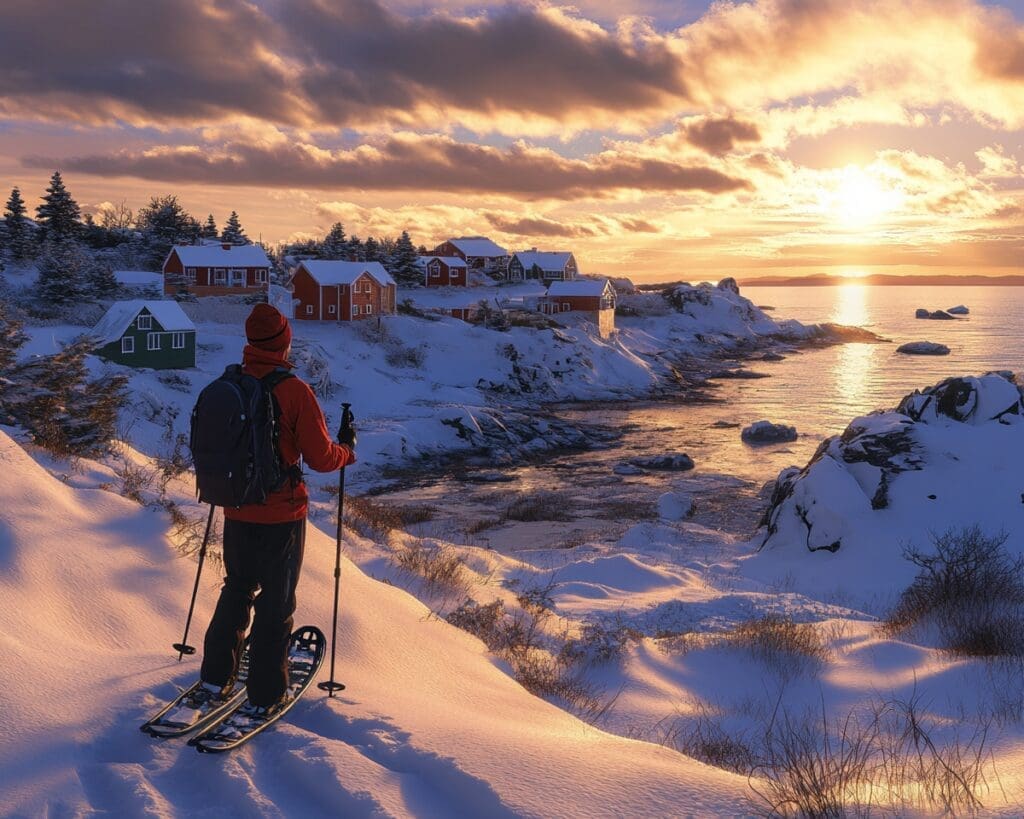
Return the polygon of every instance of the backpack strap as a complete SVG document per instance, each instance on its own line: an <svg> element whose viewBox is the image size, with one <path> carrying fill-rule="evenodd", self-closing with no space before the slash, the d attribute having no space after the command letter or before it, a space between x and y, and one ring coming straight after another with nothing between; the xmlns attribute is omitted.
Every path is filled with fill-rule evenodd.
<svg viewBox="0 0 1024 819"><path fill-rule="evenodd" d="M303 476L300 464L288 465L284 463L280 453L279 445L281 408L274 391L277 385L284 381L296 376L286 368L277 368L264 376L260 380L264 388L270 394L273 411L273 445L284 474L286 474L293 489L302 483Z"/></svg>

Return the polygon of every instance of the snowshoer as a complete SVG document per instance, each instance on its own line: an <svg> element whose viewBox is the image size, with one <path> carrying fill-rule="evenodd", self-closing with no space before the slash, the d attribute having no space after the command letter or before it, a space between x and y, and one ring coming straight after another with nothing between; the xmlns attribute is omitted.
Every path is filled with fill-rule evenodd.
<svg viewBox="0 0 1024 819"><path fill-rule="evenodd" d="M331 472L355 461L355 431L350 429L337 444L330 438L322 412L310 387L297 377L287 377L273 386L273 395L280 409L279 455L293 477L261 503L224 509L223 552L225 579L215 611L205 636L201 678L211 697L226 697L233 686L253 608L255 613L249 647L248 698L251 706L272 711L287 698L287 654L296 603L295 593L303 558L308 495L299 467L300 459L315 472ZM294 365L288 359L293 332L286 317L269 304L257 304L245 322L247 344L243 352L242 371L260 379L277 370L290 370Z"/></svg>

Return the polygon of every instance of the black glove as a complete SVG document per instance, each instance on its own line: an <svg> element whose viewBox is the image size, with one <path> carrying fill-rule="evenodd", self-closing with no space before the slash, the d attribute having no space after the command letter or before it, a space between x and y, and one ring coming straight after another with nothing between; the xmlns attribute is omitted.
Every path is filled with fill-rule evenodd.
<svg viewBox="0 0 1024 819"><path fill-rule="evenodd" d="M343 426L339 431L337 441L341 444L347 446L354 451L356 446L357 437L355 428L352 424L347 426Z"/></svg>

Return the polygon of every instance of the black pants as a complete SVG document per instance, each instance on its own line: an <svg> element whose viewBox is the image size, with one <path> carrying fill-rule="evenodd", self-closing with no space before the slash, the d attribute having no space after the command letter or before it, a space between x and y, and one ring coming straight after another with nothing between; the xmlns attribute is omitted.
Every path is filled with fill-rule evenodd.
<svg viewBox="0 0 1024 819"><path fill-rule="evenodd" d="M249 651L250 660L247 688L250 701L257 706L269 706L281 697L287 686L287 653L296 605L295 592L303 560L305 524L304 520L273 524L260 524L225 520L223 539L225 581L211 622L205 636L201 677L206 682L222 686L234 679L253 607L255 612Z"/></svg>

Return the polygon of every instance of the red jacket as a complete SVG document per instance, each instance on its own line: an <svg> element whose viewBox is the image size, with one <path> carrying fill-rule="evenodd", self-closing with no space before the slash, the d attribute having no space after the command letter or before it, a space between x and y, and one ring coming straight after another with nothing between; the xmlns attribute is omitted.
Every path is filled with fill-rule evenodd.
<svg viewBox="0 0 1024 819"><path fill-rule="evenodd" d="M287 466L299 463L300 455L306 467L318 472L331 472L356 461L353 450L336 443L328 433L324 417L316 398L308 385L298 377L284 379L274 389L274 395L280 407L280 424L279 447L281 458ZM224 509L225 517L232 520L268 524L300 520L307 516L308 493L304 482L293 488L289 481L282 489L270 494L265 503ZM294 366L279 354L247 345L243 352L243 371L258 378L265 376L276 368Z"/></svg>

